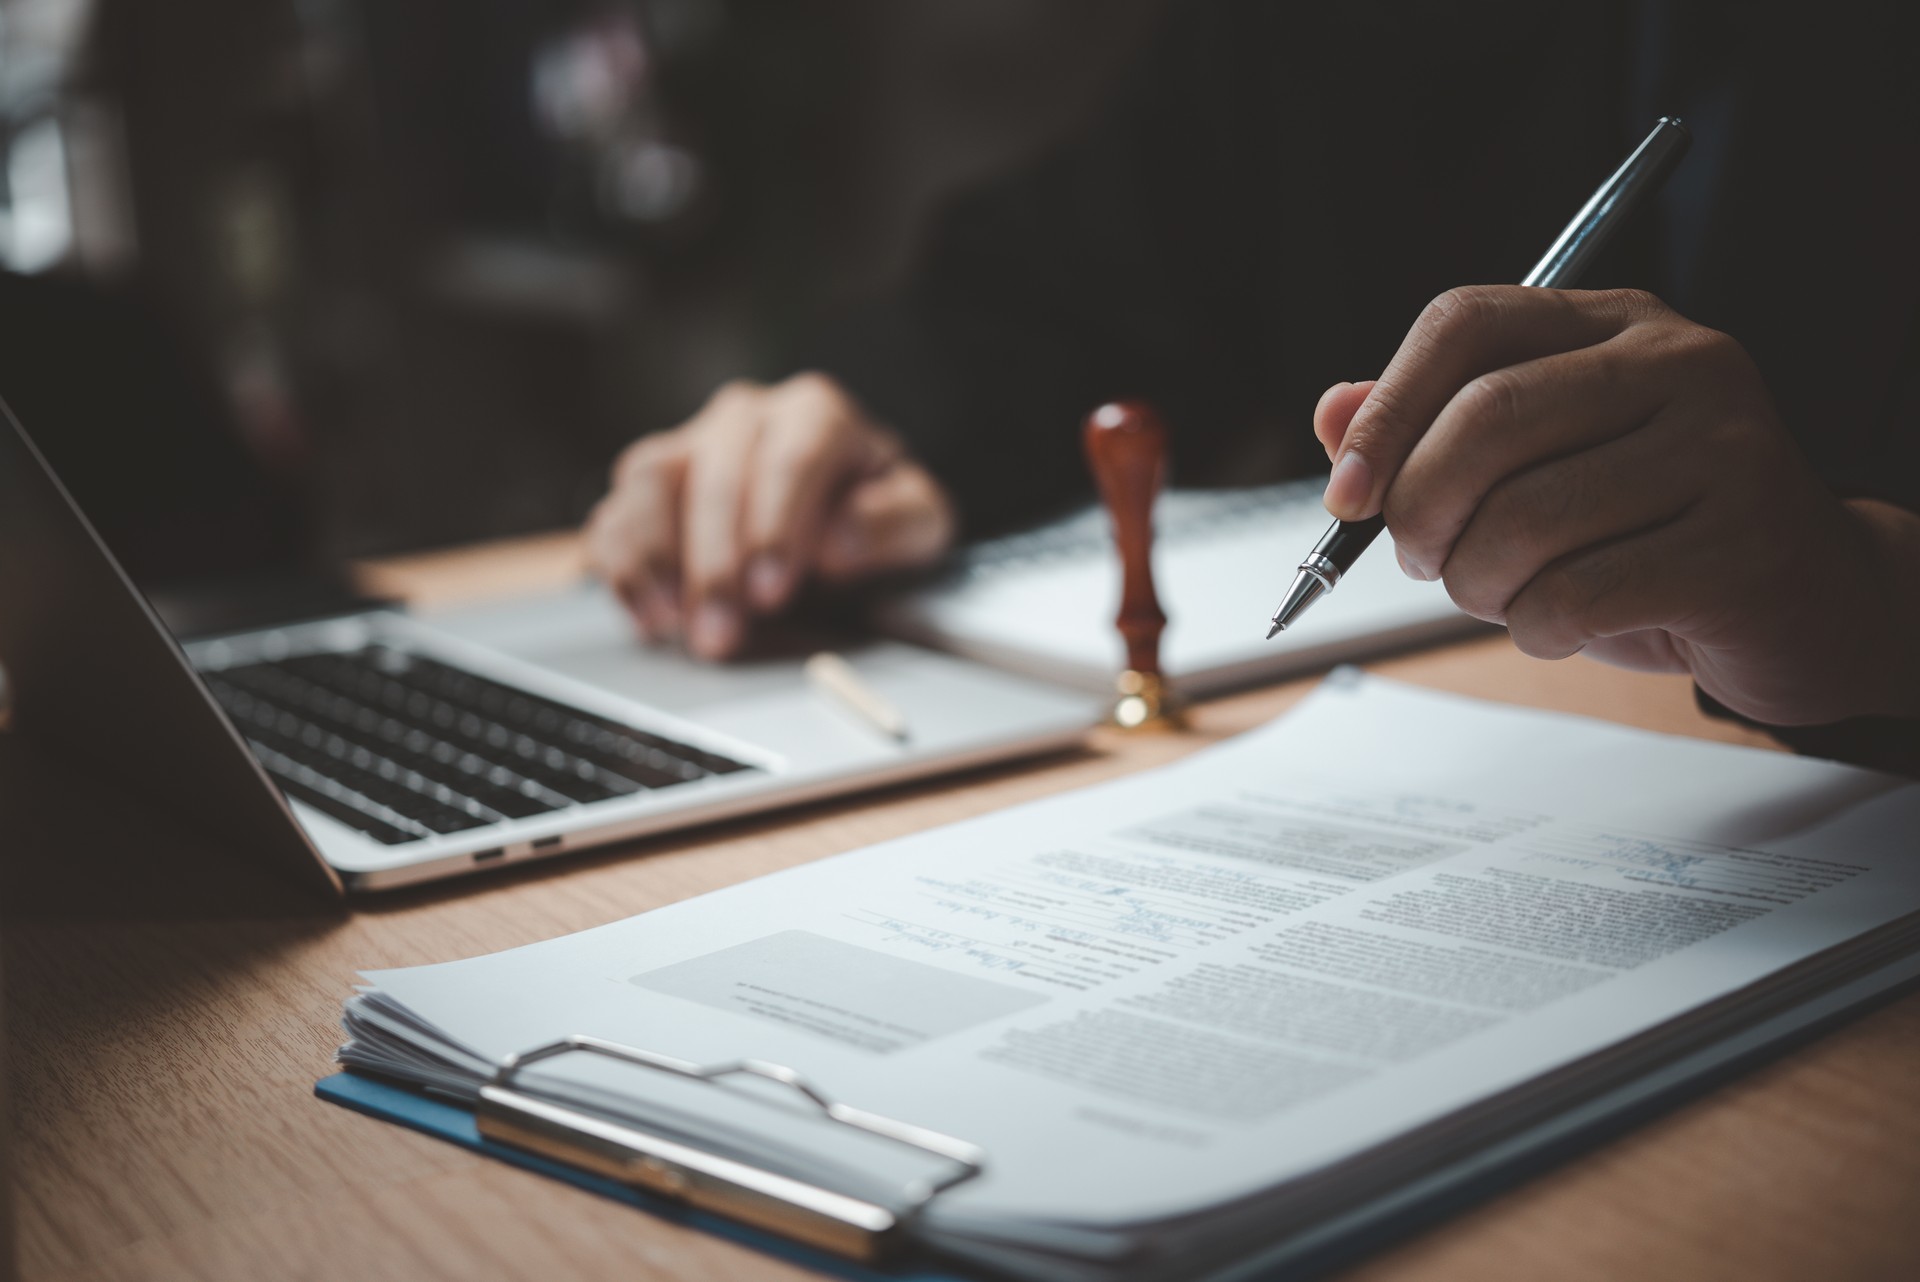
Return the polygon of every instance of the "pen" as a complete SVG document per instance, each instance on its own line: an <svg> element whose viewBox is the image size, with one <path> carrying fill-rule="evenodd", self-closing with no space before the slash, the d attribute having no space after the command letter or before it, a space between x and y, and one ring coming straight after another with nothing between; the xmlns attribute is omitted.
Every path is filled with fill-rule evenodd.
<svg viewBox="0 0 1920 1282"><path fill-rule="evenodd" d="M906 720L899 711L861 680L852 665L838 654L824 651L812 655L804 665L805 676L815 688L828 694L880 732L904 744L910 737Z"/></svg>
<svg viewBox="0 0 1920 1282"><path fill-rule="evenodd" d="M1622 222L1663 183L1686 151L1690 136L1678 117L1662 117L1647 137L1593 195L1520 284L1526 287L1570 288ZM1332 591L1362 553L1384 528L1384 516L1378 515L1359 521L1336 521L1298 566L1293 580L1272 618L1267 640L1293 624L1312 603Z"/></svg>

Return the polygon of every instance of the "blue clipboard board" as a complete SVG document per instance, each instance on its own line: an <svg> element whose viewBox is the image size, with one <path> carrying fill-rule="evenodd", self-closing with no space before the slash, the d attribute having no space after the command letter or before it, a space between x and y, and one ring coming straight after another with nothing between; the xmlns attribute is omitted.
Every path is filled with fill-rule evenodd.
<svg viewBox="0 0 1920 1282"><path fill-rule="evenodd" d="M1920 985L1920 953L1902 957L1571 1107L1538 1124L1489 1144L1283 1241L1224 1264L1214 1260L1194 1282L1278 1282L1312 1276L1353 1262L1461 1211L1676 1105L1868 1009ZM448 1142L635 1207L656 1217L718 1236L823 1275L859 1282L979 1282L979 1275L909 1259L883 1268L860 1264L480 1136L472 1110L412 1088L349 1072L338 1072L317 1082L314 1093L323 1100Z"/></svg>
<svg viewBox="0 0 1920 1282"><path fill-rule="evenodd" d="M954 1273L915 1267L877 1268L854 1263L706 1212L690 1209L668 1199L480 1136L473 1112L459 1104L409 1087L350 1072L339 1072L317 1082L314 1094L326 1101L439 1139L619 1202L668 1221L739 1243L761 1253L820 1273L854 1282L971 1282Z"/></svg>

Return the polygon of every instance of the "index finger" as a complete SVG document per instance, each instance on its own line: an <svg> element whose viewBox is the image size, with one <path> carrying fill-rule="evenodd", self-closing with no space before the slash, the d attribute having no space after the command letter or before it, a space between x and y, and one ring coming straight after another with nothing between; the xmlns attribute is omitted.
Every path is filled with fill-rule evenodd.
<svg viewBox="0 0 1920 1282"><path fill-rule="evenodd" d="M588 518L586 540L589 566L629 608L649 636L660 639L678 631L678 611L680 492L686 469L685 437L677 431L649 435L623 453L615 469L616 484Z"/></svg>
<svg viewBox="0 0 1920 1282"><path fill-rule="evenodd" d="M854 483L880 469L900 452L892 437L864 424L857 404L827 380L801 378L785 384L770 402L746 497L745 536L749 554L748 591L757 609L772 610L782 605L813 558L818 536L833 503Z"/></svg>
<svg viewBox="0 0 1920 1282"><path fill-rule="evenodd" d="M1334 463L1324 502L1330 513L1341 520L1359 520L1378 514L1388 487L1412 449L1443 408L1472 379L1508 365L1599 343L1623 330L1645 306L1633 291L1583 292L1516 286L1478 286L1453 289L1435 299L1421 314L1348 426Z"/></svg>

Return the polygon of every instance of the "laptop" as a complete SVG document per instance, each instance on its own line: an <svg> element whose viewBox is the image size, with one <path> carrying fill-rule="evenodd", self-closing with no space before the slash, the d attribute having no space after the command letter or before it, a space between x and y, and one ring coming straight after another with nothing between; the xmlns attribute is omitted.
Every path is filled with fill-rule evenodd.
<svg viewBox="0 0 1920 1282"><path fill-rule="evenodd" d="M103 766L102 792L135 787L204 824L244 857L270 861L330 892L374 891L491 869L808 800L1074 745L1098 714L1097 699L899 642L878 642L845 652L860 679L901 713L911 730L905 741L877 730L804 681L801 655L716 668L638 645L619 608L595 585L427 618L390 608L305 612L231 632L175 637L115 558L10 408L0 401L0 665L12 731L59 740Z"/></svg>

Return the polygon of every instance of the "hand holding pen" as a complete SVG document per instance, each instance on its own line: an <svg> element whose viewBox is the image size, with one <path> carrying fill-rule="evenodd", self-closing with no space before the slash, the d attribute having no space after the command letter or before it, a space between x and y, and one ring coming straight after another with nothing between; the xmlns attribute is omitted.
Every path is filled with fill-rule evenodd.
<svg viewBox="0 0 1920 1282"><path fill-rule="evenodd" d="M1885 504L1839 501L1813 472L1782 425L1760 375L1737 341L1689 321L1644 292L1485 286L1449 291L1424 310L1379 380L1330 387L1315 411L1315 430L1334 465L1325 504L1362 546L1383 518L1410 577L1443 580L1452 599L1474 617L1505 625L1523 653L1549 659L1583 652L1634 669L1686 672L1708 693L1738 712L1775 724L1809 724L1869 713L1920 714L1920 683L1908 649L1920 630L1920 603L1899 585L1920 561L1910 524Z"/></svg>

